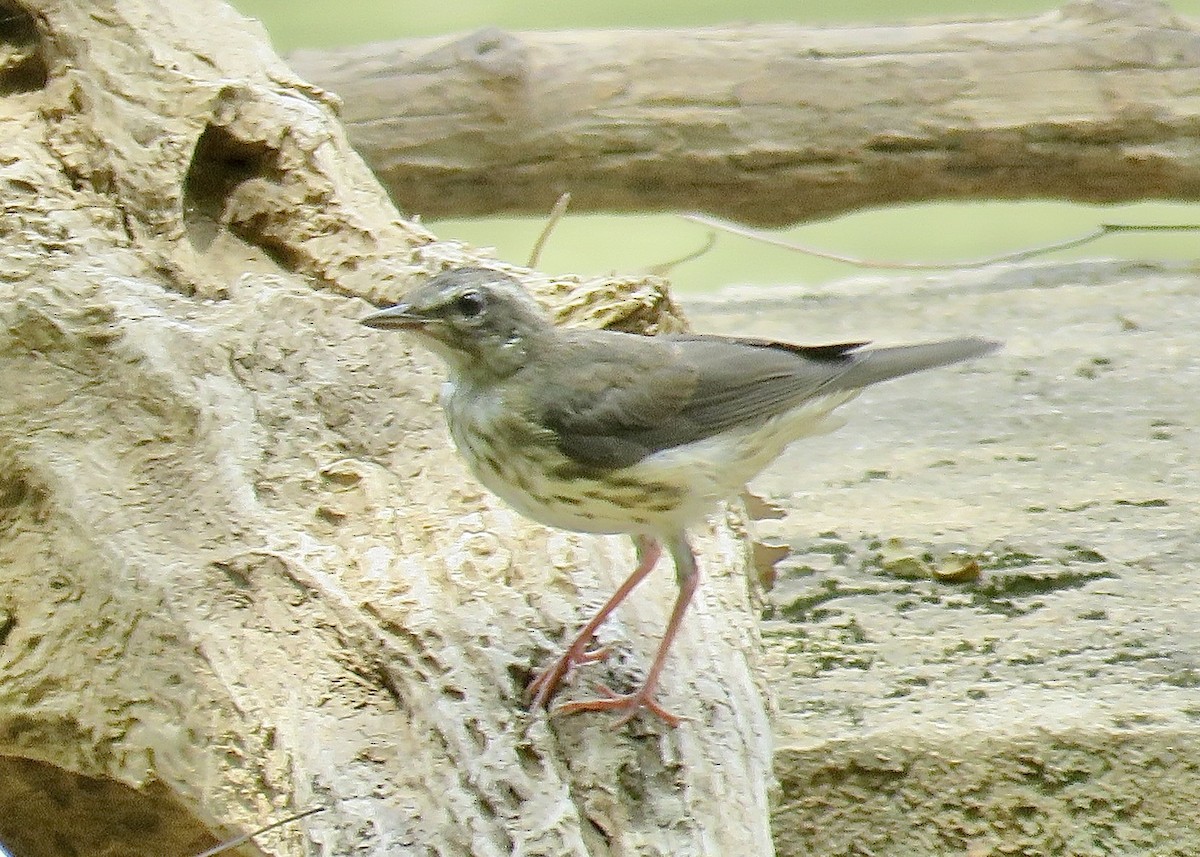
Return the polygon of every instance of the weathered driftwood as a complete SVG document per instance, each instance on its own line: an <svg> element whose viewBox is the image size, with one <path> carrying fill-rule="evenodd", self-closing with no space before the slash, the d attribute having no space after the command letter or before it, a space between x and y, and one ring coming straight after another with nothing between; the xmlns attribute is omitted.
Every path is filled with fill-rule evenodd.
<svg viewBox="0 0 1200 857"><path fill-rule="evenodd" d="M291 55L289 61L307 80L340 95L349 136L403 210L431 217L508 213L543 214L563 190L572 193L572 211L702 210L754 224L783 225L876 205L936 199L1052 198L1091 202L1200 198L1200 27L1150 0L1070 2L1057 12L1026 19L813 29L788 25L693 30L506 33L491 29L456 38L428 38Z"/></svg>
<svg viewBox="0 0 1200 857"><path fill-rule="evenodd" d="M398 217L318 94L271 53L261 33L223 5L205 0L34 0L0 3L0 550L0 833L24 857L78 853L182 856L304 806L328 809L262 838L259 853L499 855L769 854L765 794L770 778L770 742L754 665L757 654L736 521L715 522L703 541L707 581L666 678L666 700L697 721L671 733L646 720L615 733L597 716L548 722L523 710L522 685L633 558L623 540L567 536L527 524L482 493L450 452L437 407L434 359L356 324L372 302L396 295L420 273L477 257ZM665 298L656 283L541 284L549 304L592 320L669 323ZM611 668L638 670L667 611L672 581L662 573L611 630L628 648Z"/></svg>

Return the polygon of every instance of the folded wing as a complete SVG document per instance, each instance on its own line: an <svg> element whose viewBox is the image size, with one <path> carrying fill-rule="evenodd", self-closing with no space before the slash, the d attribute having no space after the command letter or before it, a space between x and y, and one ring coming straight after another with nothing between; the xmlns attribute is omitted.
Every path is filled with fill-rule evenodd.
<svg viewBox="0 0 1200 857"><path fill-rule="evenodd" d="M815 397L860 388L895 377L964 360L993 350L998 343L976 338L962 338L920 345L863 350L864 342L808 347L752 339L686 334L647 337L603 331L574 331L563 343L577 359L562 362L540 379L532 402L533 418L557 435L559 450L576 464L586 468L609 469L627 467L656 452L703 439L742 424L759 422L786 412Z"/></svg>

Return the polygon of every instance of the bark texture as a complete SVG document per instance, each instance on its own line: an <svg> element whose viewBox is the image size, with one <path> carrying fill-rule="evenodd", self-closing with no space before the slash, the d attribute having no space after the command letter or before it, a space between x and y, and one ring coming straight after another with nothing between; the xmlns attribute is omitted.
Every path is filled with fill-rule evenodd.
<svg viewBox="0 0 1200 857"><path fill-rule="evenodd" d="M615 733L597 716L548 722L523 710L523 683L627 570L633 551L623 540L575 537L528 525L478 489L450 451L435 400L440 377L432 358L356 324L372 303L396 297L416 276L479 257L399 218L336 124L328 101L272 55L261 32L222 5L204 0L0 1L0 589L0 838L28 857L68 854L185 855L303 807L327 808L239 852L278 855L603 855L770 854L766 817L771 745L754 664L757 650L736 515L700 533L707 580L667 674L666 701L696 721L671 733L643 719ZM550 282L519 271L566 320L640 327L677 324L659 281ZM609 630L623 653L589 675L621 684L644 666L671 600L671 574L662 572Z"/></svg>
<svg viewBox="0 0 1200 857"><path fill-rule="evenodd" d="M570 191L573 211L701 210L760 225L785 225L869 206L936 199L1049 198L1091 202L1200 198L1200 27L1152 0L1090 0L1068 3L1058 12L1026 19L813 29L786 25L678 31L503 32L491 29L453 39L430 38L291 55L289 61L305 79L340 95L349 136L403 210L429 217L545 213L560 193Z"/></svg>

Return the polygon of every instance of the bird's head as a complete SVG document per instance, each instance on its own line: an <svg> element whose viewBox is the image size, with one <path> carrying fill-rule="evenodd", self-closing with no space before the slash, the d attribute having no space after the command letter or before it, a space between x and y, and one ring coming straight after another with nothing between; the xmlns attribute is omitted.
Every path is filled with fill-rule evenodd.
<svg viewBox="0 0 1200 857"><path fill-rule="evenodd" d="M524 364L531 341L553 330L550 321L536 302L515 279L501 272L480 268L459 268L445 271L407 293L400 303L367 316L360 322L375 329L395 329L415 333L420 341L444 359L454 375L484 380L508 377Z"/></svg>

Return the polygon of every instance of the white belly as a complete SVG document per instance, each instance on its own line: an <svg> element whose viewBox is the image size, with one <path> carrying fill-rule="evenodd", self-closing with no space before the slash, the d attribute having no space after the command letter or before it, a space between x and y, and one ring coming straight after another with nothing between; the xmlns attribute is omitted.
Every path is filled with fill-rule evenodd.
<svg viewBox="0 0 1200 857"><path fill-rule="evenodd" d="M836 429L840 422L828 419L830 411L857 394L850 391L812 401L787 414L686 445L660 451L625 469L586 471L558 452L548 431L532 430L493 398L457 396L452 389L442 398L452 436L472 472L486 487L524 515L546 525L579 532L673 534L702 519L722 500L736 493L796 439ZM553 479L546 474L565 468L574 472L571 479ZM501 444L488 443L486 436L500 436Z"/></svg>

